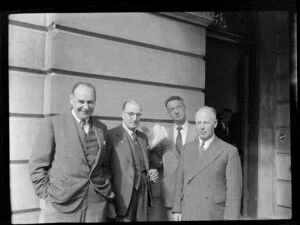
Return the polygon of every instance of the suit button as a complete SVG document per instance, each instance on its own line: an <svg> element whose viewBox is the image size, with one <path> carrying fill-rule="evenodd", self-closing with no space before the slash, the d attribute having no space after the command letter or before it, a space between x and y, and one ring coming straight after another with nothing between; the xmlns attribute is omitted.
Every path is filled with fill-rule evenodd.
<svg viewBox="0 0 300 225"><path fill-rule="evenodd" d="M210 185L207 185L207 188L210 188Z"/></svg>
<svg viewBox="0 0 300 225"><path fill-rule="evenodd" d="M208 197L205 197L205 199L208 199Z"/></svg>

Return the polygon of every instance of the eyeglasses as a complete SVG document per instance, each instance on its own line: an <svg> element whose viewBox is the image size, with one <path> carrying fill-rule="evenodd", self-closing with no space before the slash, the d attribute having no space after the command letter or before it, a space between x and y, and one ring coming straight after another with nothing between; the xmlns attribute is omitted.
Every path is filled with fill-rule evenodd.
<svg viewBox="0 0 300 225"><path fill-rule="evenodd" d="M136 117L140 118L142 115L142 113L137 112L139 113L129 112L124 112L127 113L130 117L134 117L132 116L136 115Z"/></svg>
<svg viewBox="0 0 300 225"><path fill-rule="evenodd" d="M176 110L181 110L185 107L182 105L178 105L178 106L170 108L168 108L169 113L170 112L174 112Z"/></svg>

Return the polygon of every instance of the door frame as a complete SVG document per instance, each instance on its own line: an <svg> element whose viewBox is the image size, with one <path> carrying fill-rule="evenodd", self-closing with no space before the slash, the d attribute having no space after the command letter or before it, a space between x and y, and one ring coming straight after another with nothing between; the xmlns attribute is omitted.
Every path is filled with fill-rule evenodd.
<svg viewBox="0 0 300 225"><path fill-rule="evenodd" d="M243 149L243 156L242 160L243 168L243 189L242 208L241 215L246 218L257 218L257 200L258 160L258 93L257 91L259 83L258 80L258 46L256 41L251 37L241 36L213 26L209 26L207 29L207 39L209 39L230 45L234 45L239 48L242 49L243 53L238 60L239 69L238 76L237 91L238 95L237 102L238 108L241 113L241 133L243 134L241 137L241 145Z"/></svg>

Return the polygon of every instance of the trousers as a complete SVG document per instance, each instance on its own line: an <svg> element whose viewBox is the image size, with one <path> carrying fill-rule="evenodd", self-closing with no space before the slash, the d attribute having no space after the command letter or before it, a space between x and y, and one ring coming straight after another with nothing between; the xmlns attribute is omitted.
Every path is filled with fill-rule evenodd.
<svg viewBox="0 0 300 225"><path fill-rule="evenodd" d="M46 200L45 204L40 213L39 223L44 223L67 222L106 222L107 203L106 199L98 194L94 191L91 185L89 185L88 192L86 196L83 200L81 207L75 211L70 213L63 213L59 212L54 208L50 202Z"/></svg>
<svg viewBox="0 0 300 225"><path fill-rule="evenodd" d="M124 222L147 221L147 217L148 199L148 188L147 175L143 174L142 173L141 181L138 189L137 191L134 187L133 190L132 196L131 198L126 216L124 217L117 216L116 221L120 222Z"/></svg>

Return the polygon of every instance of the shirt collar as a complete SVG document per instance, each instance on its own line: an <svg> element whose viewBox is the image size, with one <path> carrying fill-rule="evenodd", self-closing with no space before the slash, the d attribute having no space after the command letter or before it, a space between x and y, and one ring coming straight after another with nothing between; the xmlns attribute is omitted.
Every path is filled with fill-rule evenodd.
<svg viewBox="0 0 300 225"><path fill-rule="evenodd" d="M71 111L73 116L76 120L79 124L81 121L77 116L74 111L73 108ZM86 124L88 124L89 119L90 118L86 119Z"/></svg>
<svg viewBox="0 0 300 225"><path fill-rule="evenodd" d="M127 131L130 136L132 136L133 130L130 130L124 123L124 121L122 124L123 128Z"/></svg>
<svg viewBox="0 0 300 225"><path fill-rule="evenodd" d="M188 121L184 121L186 122L182 125L180 126L184 129L182 130L186 130L188 126ZM174 124L174 128L176 131L179 126L176 124Z"/></svg>
<svg viewBox="0 0 300 225"><path fill-rule="evenodd" d="M213 136L209 139L205 141L204 148L206 150L213 140L215 136L215 134L213 134ZM199 138L199 146L201 146L203 140L200 139L200 136Z"/></svg>

